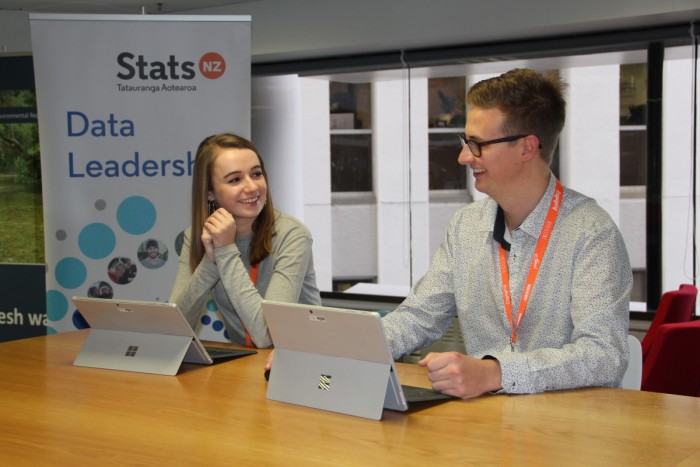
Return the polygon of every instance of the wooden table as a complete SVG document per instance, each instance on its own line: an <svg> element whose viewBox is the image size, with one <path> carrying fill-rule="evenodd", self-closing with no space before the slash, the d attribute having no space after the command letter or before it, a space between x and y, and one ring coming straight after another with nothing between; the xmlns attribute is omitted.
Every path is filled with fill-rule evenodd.
<svg viewBox="0 0 700 467"><path fill-rule="evenodd" d="M488 396L466 401L452 401L406 413L385 411L381 422L266 400L262 366L267 352L213 366L184 365L175 377L76 367L72 365L86 335L86 330L0 343L0 465L273 465L531 465L655 465L700 465L700 398L606 388L597 388L519 396ZM423 368L401 363L398 368L403 384L428 385Z"/></svg>

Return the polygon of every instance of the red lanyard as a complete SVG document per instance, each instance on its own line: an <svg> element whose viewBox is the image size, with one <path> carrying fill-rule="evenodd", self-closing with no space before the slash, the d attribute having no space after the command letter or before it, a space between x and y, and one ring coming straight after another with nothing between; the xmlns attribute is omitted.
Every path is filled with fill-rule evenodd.
<svg viewBox="0 0 700 467"><path fill-rule="evenodd" d="M502 245L499 244L499 248L502 283L502 288L504 300L505 310L512 329L511 340L511 350L514 350L517 339L517 332L527 307L542 259L548 244L559 210L563 196L563 187L559 180L557 180L555 190L552 197L549 209L536 246L525 285L523 291L518 311L517 320L514 320L511 299L507 259L506 253Z"/></svg>
<svg viewBox="0 0 700 467"><path fill-rule="evenodd" d="M259 270L259 263L251 266L250 275L251 280L254 286L256 286L257 282L258 268ZM251 337L244 325L243 327L245 332L246 346L250 347L254 347Z"/></svg>

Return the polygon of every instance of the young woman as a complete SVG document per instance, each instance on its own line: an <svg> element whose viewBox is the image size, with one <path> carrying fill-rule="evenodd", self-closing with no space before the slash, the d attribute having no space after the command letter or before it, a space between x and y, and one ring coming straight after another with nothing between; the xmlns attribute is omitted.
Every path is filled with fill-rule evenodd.
<svg viewBox="0 0 700 467"><path fill-rule="evenodd" d="M211 297L215 301L232 342L260 347L270 347L272 343L262 314L261 303L263 299L311 304L321 304L320 294L316 285L312 254L312 238L308 229L298 220L274 209L262 158L253 144L240 136L226 133L211 136L203 140L198 147L192 178L192 224L185 232L178 273L169 302L177 303L193 327L201 315L206 312L206 306Z"/></svg>

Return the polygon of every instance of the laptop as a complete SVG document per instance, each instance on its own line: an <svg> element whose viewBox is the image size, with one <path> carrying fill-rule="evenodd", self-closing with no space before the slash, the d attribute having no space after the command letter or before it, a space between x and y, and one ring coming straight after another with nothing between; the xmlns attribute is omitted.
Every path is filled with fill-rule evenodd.
<svg viewBox="0 0 700 467"><path fill-rule="evenodd" d="M379 313L308 305L263 301L262 307L275 349L274 364L269 376L267 395L268 399L358 416L377 420L381 419L383 409L405 411L414 403L453 399L452 397L430 389L401 385L384 333Z"/></svg>
<svg viewBox="0 0 700 467"><path fill-rule="evenodd" d="M110 369L168 375L176 375L183 362L208 365L257 353L250 349L205 348L175 303L94 298L92 297L71 297L74 303L90 327L89 333L81 349L74 362L76 366Z"/></svg>

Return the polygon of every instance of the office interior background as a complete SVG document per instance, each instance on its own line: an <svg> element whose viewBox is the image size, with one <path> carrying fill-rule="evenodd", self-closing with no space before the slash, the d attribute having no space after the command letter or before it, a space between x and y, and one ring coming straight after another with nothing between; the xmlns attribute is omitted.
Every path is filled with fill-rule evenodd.
<svg viewBox="0 0 700 467"><path fill-rule="evenodd" d="M696 236L698 29L700 1L520 1L396 0L339 2L318 0L178 1L151 3L124 1L62 2L38 1L0 1L0 56L31 55L27 13L169 14L244 15L252 16L252 138L265 158L277 207L302 219L313 232L315 264L319 286L325 292L341 291L359 282L376 284L376 293L401 296L422 276L443 236L450 216L461 206L483 196L474 190L469 170L456 164L460 145L455 134L464 128L464 96L472 83L518 66L557 71L569 83L567 121L553 169L565 185L595 198L616 220L625 239L634 272L633 313L656 309L661 293L695 281L697 265Z"/></svg>

